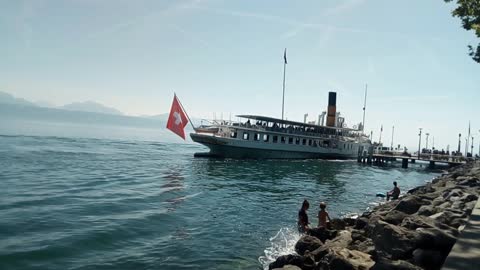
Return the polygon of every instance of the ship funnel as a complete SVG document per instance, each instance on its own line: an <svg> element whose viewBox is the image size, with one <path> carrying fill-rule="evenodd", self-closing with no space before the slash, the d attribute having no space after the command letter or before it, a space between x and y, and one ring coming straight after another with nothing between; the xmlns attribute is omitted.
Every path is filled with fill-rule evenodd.
<svg viewBox="0 0 480 270"><path fill-rule="evenodd" d="M327 126L332 127L334 127L336 123L336 92L329 92L328 106L327 115Z"/></svg>

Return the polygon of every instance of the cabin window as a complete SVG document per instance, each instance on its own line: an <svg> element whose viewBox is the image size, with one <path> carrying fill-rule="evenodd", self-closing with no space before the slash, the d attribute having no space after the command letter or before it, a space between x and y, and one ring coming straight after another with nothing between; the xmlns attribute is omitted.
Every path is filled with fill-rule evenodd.
<svg viewBox="0 0 480 270"><path fill-rule="evenodd" d="M296 137L298 138L295 138L295 144L299 145L300 143L300 138Z"/></svg>
<svg viewBox="0 0 480 270"><path fill-rule="evenodd" d="M274 135L272 139L273 139L273 143L277 143L278 141L278 136L276 135Z"/></svg>
<svg viewBox="0 0 480 270"><path fill-rule="evenodd" d="M233 138L237 138L237 132L232 131L230 134L230 137Z"/></svg>
<svg viewBox="0 0 480 270"><path fill-rule="evenodd" d="M281 143L285 143L286 141L285 137L283 136L281 136Z"/></svg>
<svg viewBox="0 0 480 270"><path fill-rule="evenodd" d="M245 140L249 140L249 133L248 132L244 132L243 135L243 139Z"/></svg>
<svg viewBox="0 0 480 270"><path fill-rule="evenodd" d="M263 140L264 142L268 142L269 140L269 135L267 134L263 134Z"/></svg>
<svg viewBox="0 0 480 270"><path fill-rule="evenodd" d="M311 146L312 146L312 140L310 138L308 141L308 145Z"/></svg>
<svg viewBox="0 0 480 270"><path fill-rule="evenodd" d="M303 145L306 145L307 140L305 139L303 139L302 142Z"/></svg>
<svg viewBox="0 0 480 270"><path fill-rule="evenodd" d="M346 144L343 145L345 150L346 147Z"/></svg>
<svg viewBox="0 0 480 270"><path fill-rule="evenodd" d="M323 141L324 147L329 147L329 143L330 144L328 140L325 140Z"/></svg>
<svg viewBox="0 0 480 270"><path fill-rule="evenodd" d="M254 139L255 141L259 141L260 139L260 134L259 133L255 133L254 135Z"/></svg>
<svg viewBox="0 0 480 270"><path fill-rule="evenodd" d="M317 147L318 144L316 140L314 141L313 142L313 147Z"/></svg>
<svg viewBox="0 0 480 270"><path fill-rule="evenodd" d="M289 144L293 144L293 137L289 137L288 142Z"/></svg>

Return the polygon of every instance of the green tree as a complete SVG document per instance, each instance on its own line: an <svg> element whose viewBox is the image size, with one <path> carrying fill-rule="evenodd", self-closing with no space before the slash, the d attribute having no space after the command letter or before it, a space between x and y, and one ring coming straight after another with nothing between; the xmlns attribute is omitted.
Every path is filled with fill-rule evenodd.
<svg viewBox="0 0 480 270"><path fill-rule="evenodd" d="M469 31L474 29L476 36L480 38L480 0L456 0L457 6L452 12L452 16L460 18L462 22L463 28ZM476 49L470 45L468 47L470 52L469 54L476 62L480 63L480 44L478 44ZM443 0L446 2L451 2L455 0Z"/></svg>

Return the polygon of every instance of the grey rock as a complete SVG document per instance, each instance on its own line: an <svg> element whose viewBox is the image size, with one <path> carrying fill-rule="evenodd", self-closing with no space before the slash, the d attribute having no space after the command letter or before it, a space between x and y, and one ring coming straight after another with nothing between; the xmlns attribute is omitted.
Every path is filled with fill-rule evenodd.
<svg viewBox="0 0 480 270"><path fill-rule="evenodd" d="M354 227L356 229L363 229L368 223L368 219L365 217L360 217L356 219Z"/></svg>
<svg viewBox="0 0 480 270"><path fill-rule="evenodd" d="M300 267L302 269L304 269L307 258L294 254L290 254L288 255L284 255L279 257L273 262L269 265L269 269L281 268L285 266L286 265L292 265Z"/></svg>
<svg viewBox="0 0 480 270"><path fill-rule="evenodd" d="M401 223L402 222L404 218L408 216L409 215L405 213L397 210L393 210L389 212L381 219L391 224L397 225Z"/></svg>
<svg viewBox="0 0 480 270"><path fill-rule="evenodd" d="M299 267L294 265L286 265L281 268L276 268L272 270L303 270Z"/></svg>
<svg viewBox="0 0 480 270"><path fill-rule="evenodd" d="M436 213L437 211L435 207L431 205L422 205L417 212L418 215L426 216L430 216Z"/></svg>
<svg viewBox="0 0 480 270"><path fill-rule="evenodd" d="M408 214L412 214L416 213L421 206L429 204L430 203L424 201L419 197L415 195L414 195L407 197L399 202L394 209L395 210Z"/></svg>
<svg viewBox="0 0 480 270"><path fill-rule="evenodd" d="M386 253L390 255L392 259L404 259L409 258L411 254L416 247L416 241L417 237L416 233L405 228L387 223L382 221L378 221L375 227L373 232L372 239L376 249L382 253Z"/></svg>
<svg viewBox="0 0 480 270"><path fill-rule="evenodd" d="M350 250L345 248L335 247L330 249L328 253L322 260L321 265L328 265L328 269L343 270L357 270L370 269L374 265L374 261L372 260L370 255L356 250Z"/></svg>
<svg viewBox="0 0 480 270"><path fill-rule="evenodd" d="M329 230L325 228L312 228L312 229L308 231L308 234L312 236L316 237L325 243L326 240L334 239L337 235L337 231L335 230Z"/></svg>
<svg viewBox="0 0 480 270"><path fill-rule="evenodd" d="M295 250L298 254L303 255L307 251L312 251L318 248L323 245L322 241L316 237L308 235L304 235L299 239L295 245Z"/></svg>
<svg viewBox="0 0 480 270"><path fill-rule="evenodd" d="M456 237L451 234L445 230L437 229L439 228L419 228L415 231L418 235L416 242L416 248L436 250L446 253L449 252L456 241Z"/></svg>
<svg viewBox="0 0 480 270"><path fill-rule="evenodd" d="M394 260L394 261L383 258L378 259L375 264L370 270L422 270L422 268L403 260Z"/></svg>
<svg viewBox="0 0 480 270"><path fill-rule="evenodd" d="M447 254L440 252L442 251L435 250L417 249L413 251L413 260L414 264L428 270L433 270L440 269L444 262Z"/></svg>
<svg viewBox="0 0 480 270"><path fill-rule="evenodd" d="M346 226L347 225L345 221L341 219L334 218L333 220L332 218L329 225L331 229L336 230L345 230Z"/></svg>

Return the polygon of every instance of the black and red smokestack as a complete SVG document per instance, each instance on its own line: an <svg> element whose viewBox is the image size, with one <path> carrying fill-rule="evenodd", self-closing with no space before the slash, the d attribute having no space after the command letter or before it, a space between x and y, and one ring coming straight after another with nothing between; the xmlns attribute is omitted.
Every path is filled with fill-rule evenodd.
<svg viewBox="0 0 480 270"><path fill-rule="evenodd" d="M328 106L327 115L327 126L332 127L336 126L335 125L336 111L336 92L329 92Z"/></svg>

